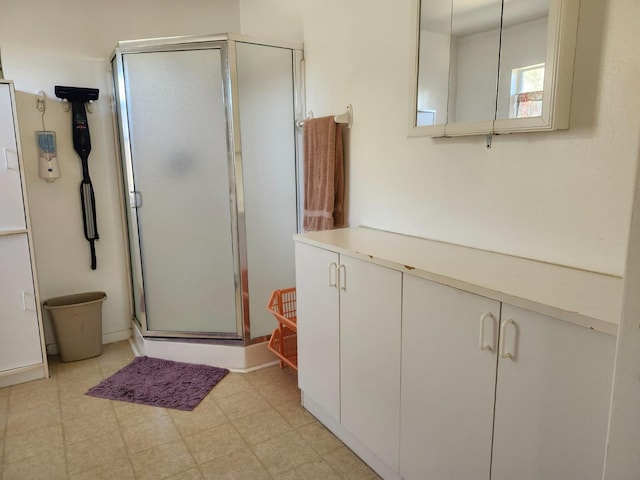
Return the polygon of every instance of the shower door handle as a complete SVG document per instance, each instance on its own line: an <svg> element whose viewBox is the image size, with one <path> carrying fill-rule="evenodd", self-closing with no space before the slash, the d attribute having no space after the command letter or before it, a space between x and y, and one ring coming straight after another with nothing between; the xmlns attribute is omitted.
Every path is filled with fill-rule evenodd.
<svg viewBox="0 0 640 480"><path fill-rule="evenodd" d="M140 192L136 191L131 191L129 192L130 200L130 207L134 209L141 207L142 203Z"/></svg>

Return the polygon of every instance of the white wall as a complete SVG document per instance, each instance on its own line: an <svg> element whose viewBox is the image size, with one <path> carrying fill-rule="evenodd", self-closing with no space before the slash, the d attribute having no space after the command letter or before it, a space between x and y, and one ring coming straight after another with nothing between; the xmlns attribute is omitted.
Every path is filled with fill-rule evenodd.
<svg viewBox="0 0 640 480"><path fill-rule="evenodd" d="M181 35L239 32L240 24L238 0L188 0L173 2L168 0L102 1L60 0L36 3L19 0L3 0L0 4L0 45L5 78L15 81L17 100L36 257L36 262L42 299L80 291L103 290L109 296L103 307L103 339L109 341L128 337L130 324L127 264L120 213L119 179L117 175L108 68L108 58L119 40ZM96 195L98 230L101 238L96 244L98 269L90 270L88 242L84 239L79 194L81 175L80 162L72 147L70 113L63 112L54 95L55 84L100 88L100 98L88 120L93 148L88 162ZM42 116L36 111L35 92L44 90L49 97L45 116L46 128L56 131L62 178L51 185L38 178L34 132L42 129ZM54 342L48 318L44 318L47 344Z"/></svg>
<svg viewBox="0 0 640 480"><path fill-rule="evenodd" d="M485 149L483 137L441 139L417 138L407 139L412 63L410 56L414 18L413 1L359 0L304 1L304 38L307 69L307 107L317 115L339 112L350 102L354 109L354 125L348 136L349 225L361 224L620 275L624 267L640 128L640 96L635 94L640 73L637 50L640 27L640 2L633 0L581 0L571 127L568 131L494 137L492 150Z"/></svg>
<svg viewBox="0 0 640 480"><path fill-rule="evenodd" d="M303 42L302 21L302 9L303 2L299 0L239 0L241 23L241 30L243 34L275 40L294 42Z"/></svg>
<svg viewBox="0 0 640 480"><path fill-rule="evenodd" d="M90 7L78 0L61 0L36 7L18 0L4 0L0 8L0 38L5 76L16 82L42 298L93 288L107 291L109 299L105 304L105 332L117 332L128 326L125 264L109 103L106 60L117 40L181 34L200 34L239 30L242 12L242 33L298 42L303 34L307 69L307 108L319 116L343 111L348 102L354 106L355 122L347 136L348 170L348 217L350 225L366 225L621 275L624 268L640 122L640 96L634 94L639 71L637 50L640 28L640 3L633 0L581 0L571 129L567 131L494 137L493 148L486 151L482 137L445 139L407 138L413 65L410 56L414 18L413 1L342 0L232 0L172 2L93 2ZM88 243L83 239L78 201L79 163L71 147L70 118L50 99L46 116L47 128L57 130L63 179L49 185L37 178L33 132L42 127L33 94L42 88L52 97L55 84L99 87L102 97L89 119L94 147L89 161L99 209L98 271L88 269Z"/></svg>

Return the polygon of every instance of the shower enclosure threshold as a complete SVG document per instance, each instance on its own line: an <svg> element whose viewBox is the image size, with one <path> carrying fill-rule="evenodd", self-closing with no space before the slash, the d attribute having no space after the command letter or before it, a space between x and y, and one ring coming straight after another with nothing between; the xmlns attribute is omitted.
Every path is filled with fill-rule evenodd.
<svg viewBox="0 0 640 480"><path fill-rule="evenodd" d="M146 356L189 363L201 364L225 368L231 371L243 373L274 365L279 363L277 357L267 348L268 342L263 342L246 346L234 341L214 341L187 339L145 338L136 322L132 322L132 336L129 340L132 350L136 356Z"/></svg>

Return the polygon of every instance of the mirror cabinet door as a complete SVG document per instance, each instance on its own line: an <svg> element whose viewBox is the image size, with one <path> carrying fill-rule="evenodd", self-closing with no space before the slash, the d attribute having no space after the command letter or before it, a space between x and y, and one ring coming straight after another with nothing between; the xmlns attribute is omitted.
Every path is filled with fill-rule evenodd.
<svg viewBox="0 0 640 480"><path fill-rule="evenodd" d="M461 131L482 133L491 129L496 110L496 91L497 93L502 7L502 0L454 0L452 9L451 62L449 90L449 107L448 124L445 130L446 135L455 134Z"/></svg>
<svg viewBox="0 0 640 480"><path fill-rule="evenodd" d="M549 0L509 0L504 3L498 98L496 118L503 119L525 118L542 116L546 64Z"/></svg>
<svg viewBox="0 0 640 480"><path fill-rule="evenodd" d="M449 136L550 130L568 128L579 0L416 0L419 19L417 25L417 77L411 123L410 136Z"/></svg>
<svg viewBox="0 0 640 480"><path fill-rule="evenodd" d="M418 69L416 103L416 114L414 126L422 127L431 126L437 126L441 127L432 130L439 130L444 133L443 127L447 123L449 88L449 77L451 53L451 28L452 0L422 0L419 11L419 22Z"/></svg>

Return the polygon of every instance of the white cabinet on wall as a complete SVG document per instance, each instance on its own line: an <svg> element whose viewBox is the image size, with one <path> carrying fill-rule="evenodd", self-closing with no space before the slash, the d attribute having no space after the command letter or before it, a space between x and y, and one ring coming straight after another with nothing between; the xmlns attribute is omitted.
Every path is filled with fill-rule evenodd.
<svg viewBox="0 0 640 480"><path fill-rule="evenodd" d="M296 235L299 379L304 406L385 479L420 480L430 478L588 480L601 478L606 444L606 431L617 326L621 304L622 282L620 278L411 237L357 227Z"/></svg>
<svg viewBox="0 0 640 480"><path fill-rule="evenodd" d="M0 166L0 263L1 267L0 272L0 387L48 376L42 331L41 313L32 258L31 237L19 144L19 138L15 113L15 97L12 83L0 80L0 147L1 151Z"/></svg>
<svg viewBox="0 0 640 480"><path fill-rule="evenodd" d="M312 402L320 407L329 417L327 421L339 424L352 436L362 439L363 448L397 470L399 459L400 317L401 272L297 242L296 247L296 279L297 293L299 386Z"/></svg>

